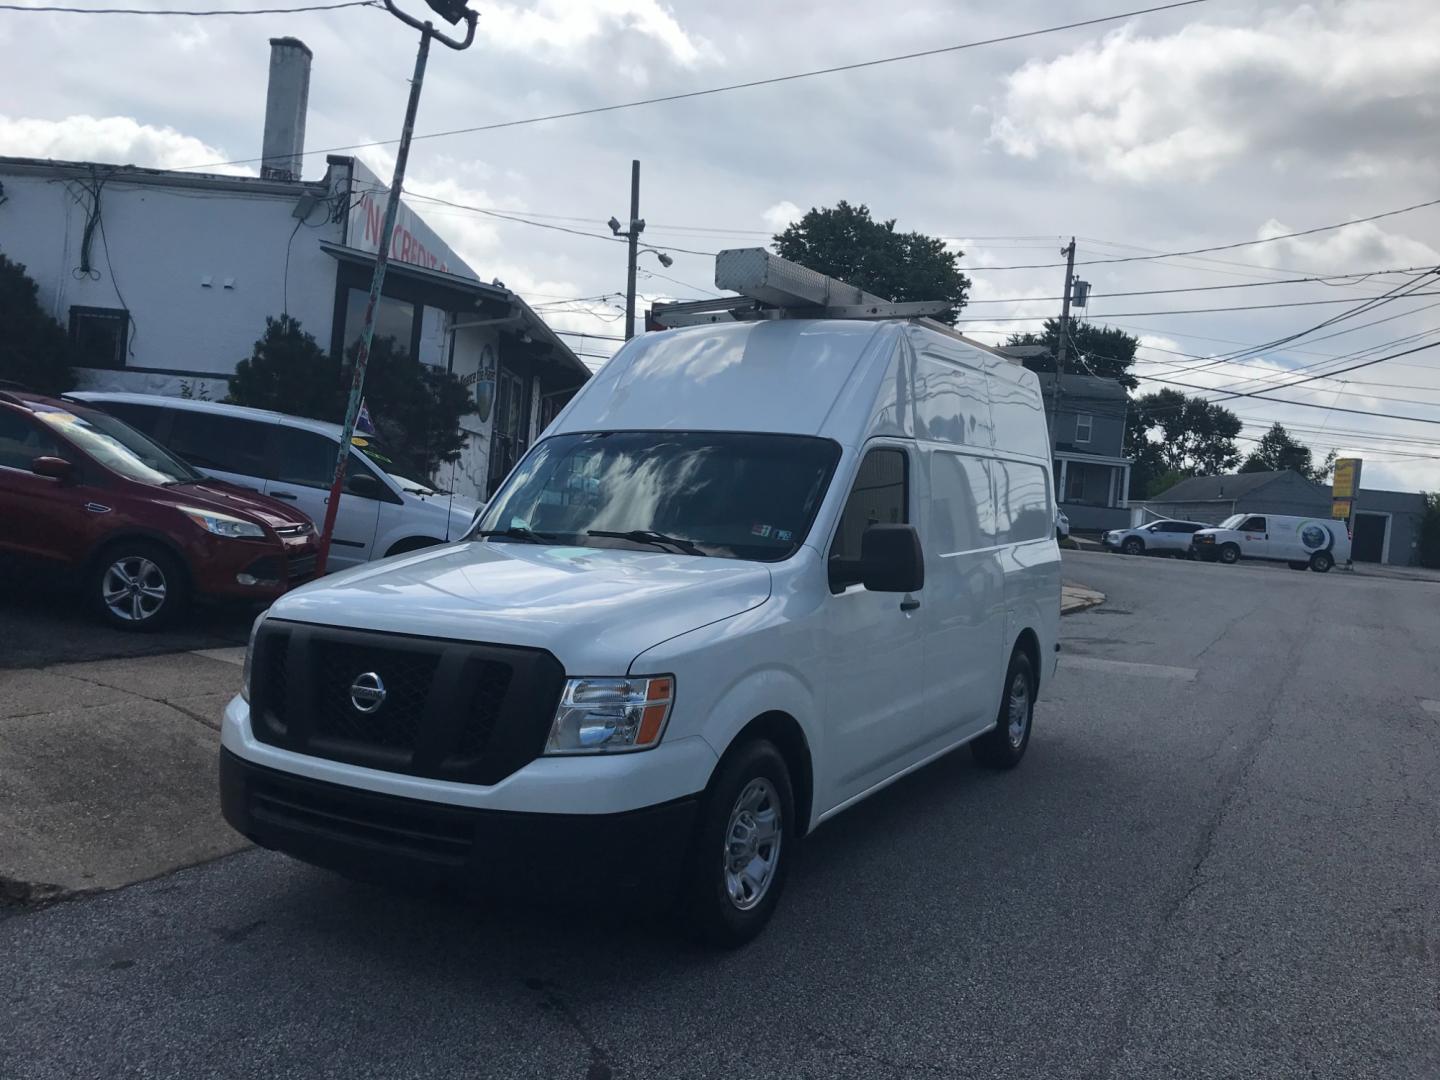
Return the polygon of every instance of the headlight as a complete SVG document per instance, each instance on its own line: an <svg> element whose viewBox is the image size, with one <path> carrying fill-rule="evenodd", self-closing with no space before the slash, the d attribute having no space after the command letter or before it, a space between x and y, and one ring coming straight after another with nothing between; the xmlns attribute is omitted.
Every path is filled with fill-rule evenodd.
<svg viewBox="0 0 1440 1080"><path fill-rule="evenodd" d="M230 516L192 507L179 507L180 511L201 527L213 534L233 538L252 538L263 539L265 535L264 530L257 524Z"/></svg>
<svg viewBox="0 0 1440 1080"><path fill-rule="evenodd" d="M242 681L240 693L242 699L248 703L250 699L254 647L258 632L269 611L266 611L257 616L252 626L245 651L242 671Z"/></svg>
<svg viewBox="0 0 1440 1080"><path fill-rule="evenodd" d="M653 747L661 737L672 706L674 679L670 675L631 678L580 678L567 680L546 745L546 754L579 754L635 751Z"/></svg>

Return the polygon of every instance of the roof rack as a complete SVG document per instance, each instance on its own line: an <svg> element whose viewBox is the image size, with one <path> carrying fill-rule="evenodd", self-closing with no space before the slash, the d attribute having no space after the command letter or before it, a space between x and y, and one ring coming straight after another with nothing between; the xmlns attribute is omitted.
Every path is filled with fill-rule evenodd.
<svg viewBox="0 0 1440 1080"><path fill-rule="evenodd" d="M905 319L939 315L955 306L949 301L895 302L868 293L849 284L777 256L762 248L724 249L716 255L715 286L741 295L686 303L655 304L652 309L652 320L667 328L721 322L797 318L872 319Z"/></svg>

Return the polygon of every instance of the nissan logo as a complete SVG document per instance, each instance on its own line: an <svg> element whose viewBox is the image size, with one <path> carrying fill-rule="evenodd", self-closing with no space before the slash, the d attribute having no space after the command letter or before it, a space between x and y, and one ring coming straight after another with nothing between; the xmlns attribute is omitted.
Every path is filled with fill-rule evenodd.
<svg viewBox="0 0 1440 1080"><path fill-rule="evenodd" d="M379 673L367 672L357 676L350 686L350 702L358 712L369 714L379 709L385 700L387 692Z"/></svg>

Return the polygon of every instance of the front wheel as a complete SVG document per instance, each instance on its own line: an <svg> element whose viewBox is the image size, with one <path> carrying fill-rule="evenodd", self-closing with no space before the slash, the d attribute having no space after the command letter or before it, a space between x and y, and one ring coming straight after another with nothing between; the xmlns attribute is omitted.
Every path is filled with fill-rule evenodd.
<svg viewBox="0 0 1440 1080"><path fill-rule="evenodd" d="M782 893L796 841L793 787L786 762L774 744L762 739L741 745L723 761L704 799L689 859L686 883L680 898L680 915L693 933L710 944L733 949L756 937L769 921Z"/></svg>
<svg viewBox="0 0 1440 1080"><path fill-rule="evenodd" d="M1025 754L1032 729L1036 682L1033 665L1025 652L1018 647L1011 658L995 728L971 743L972 754L978 762L990 768L1009 769L1017 766Z"/></svg>
<svg viewBox="0 0 1440 1080"><path fill-rule="evenodd" d="M1219 551L1219 558L1222 563L1229 564L1234 564L1239 561L1240 555L1240 550L1235 544L1231 543L1222 546Z"/></svg>
<svg viewBox="0 0 1440 1080"><path fill-rule="evenodd" d="M1142 554L1145 548L1144 542L1135 537L1127 538L1122 546L1123 552L1128 555L1135 556Z"/></svg>
<svg viewBox="0 0 1440 1080"><path fill-rule="evenodd" d="M187 605L187 583L178 560L156 545L143 542L115 544L100 556L91 575L88 591L93 605L110 625L125 630L143 632L158 630L171 623Z"/></svg>
<svg viewBox="0 0 1440 1080"><path fill-rule="evenodd" d="M1309 565L1311 570L1320 573L1326 573L1333 567L1334 563L1333 557L1327 552L1315 552L1311 557Z"/></svg>

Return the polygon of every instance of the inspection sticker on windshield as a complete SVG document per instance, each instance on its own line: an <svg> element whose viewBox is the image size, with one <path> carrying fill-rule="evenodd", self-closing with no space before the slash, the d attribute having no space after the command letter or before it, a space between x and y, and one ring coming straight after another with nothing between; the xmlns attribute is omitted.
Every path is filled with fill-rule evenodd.
<svg viewBox="0 0 1440 1080"><path fill-rule="evenodd" d="M756 523L752 525L751 534L754 535L767 538L772 535L772 527L769 525Z"/></svg>
<svg viewBox="0 0 1440 1080"><path fill-rule="evenodd" d="M789 541L793 539L793 532L789 530L776 529L773 535L778 541Z"/></svg>

